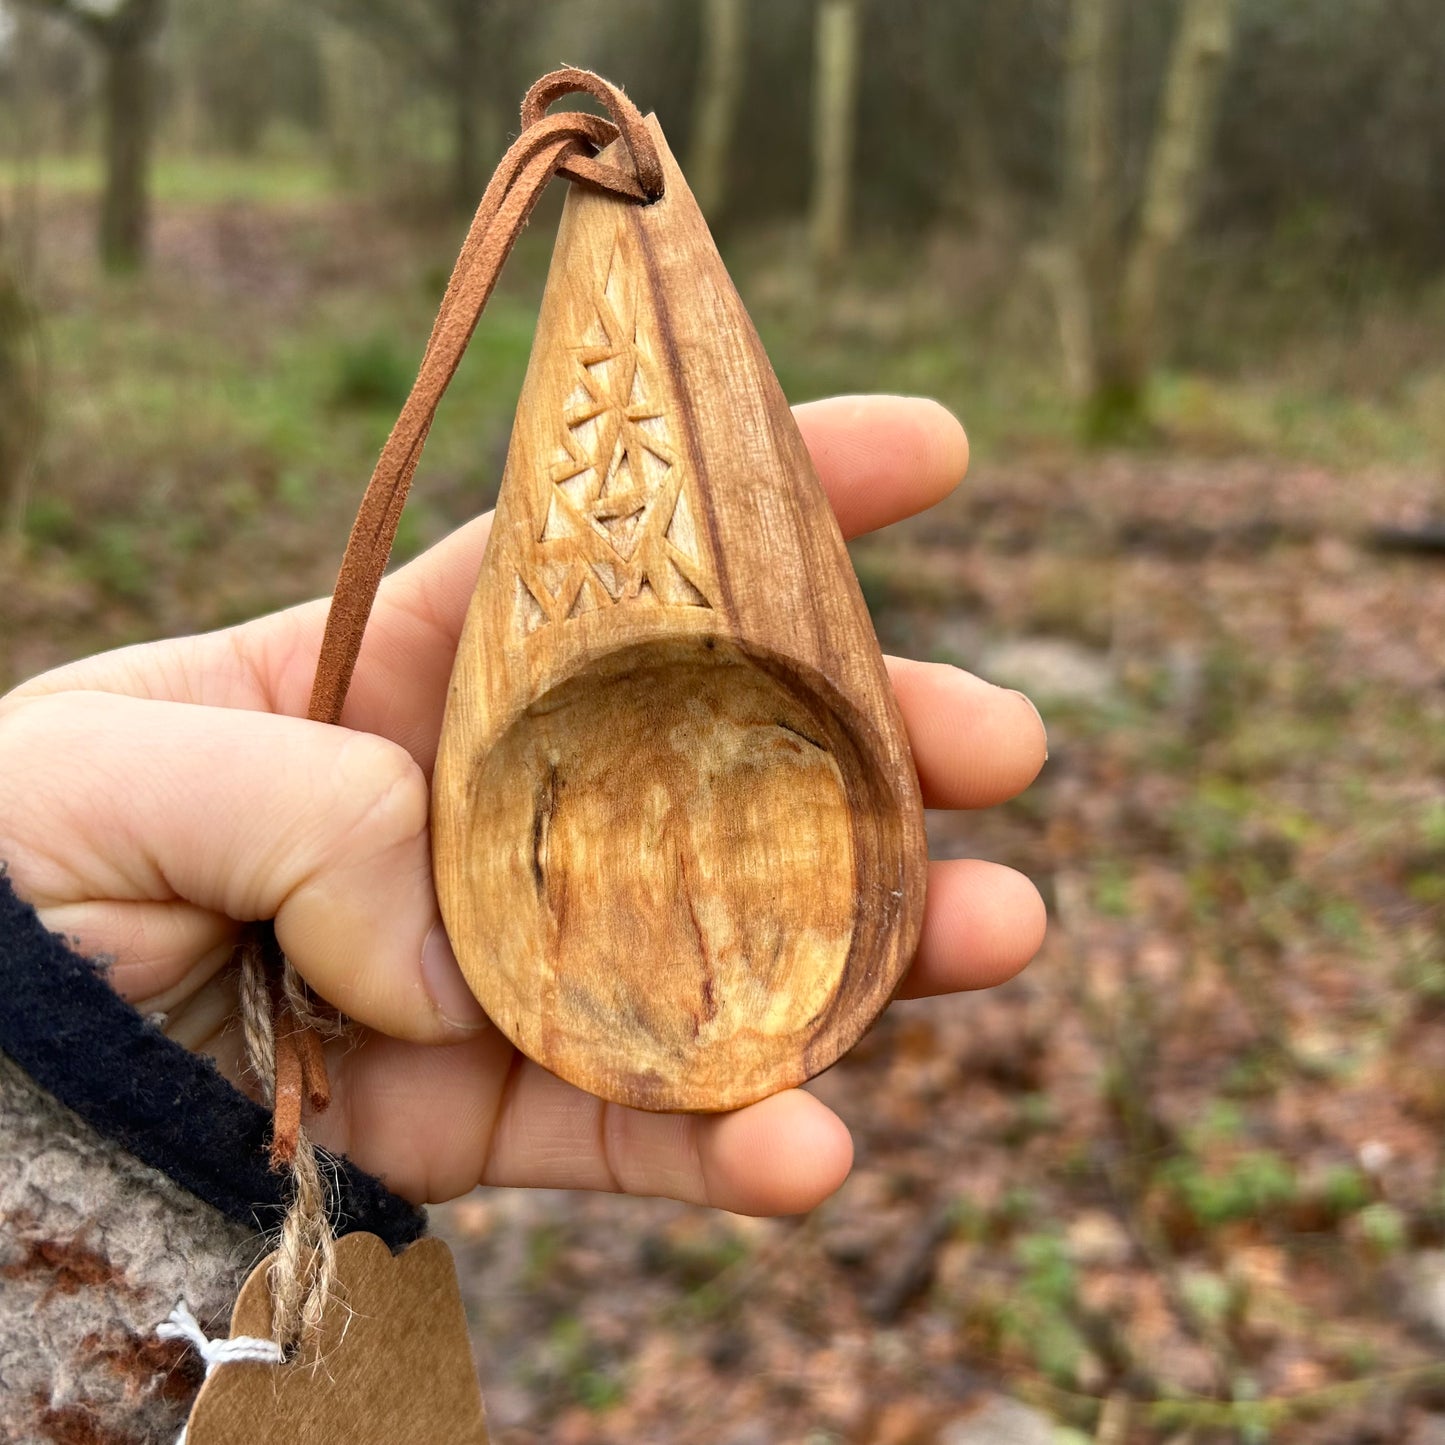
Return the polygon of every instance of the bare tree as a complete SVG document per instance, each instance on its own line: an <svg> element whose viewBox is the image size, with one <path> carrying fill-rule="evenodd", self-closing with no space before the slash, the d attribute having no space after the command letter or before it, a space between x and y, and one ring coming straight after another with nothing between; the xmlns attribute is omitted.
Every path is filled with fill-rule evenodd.
<svg viewBox="0 0 1445 1445"><path fill-rule="evenodd" d="M483 65L486 39L481 6L473 0L447 0L453 45L446 76L453 106L454 147L451 191L454 204L464 210L474 207L480 197L485 181L482 127L482 111L489 99L480 91L485 74Z"/></svg>
<svg viewBox="0 0 1445 1445"><path fill-rule="evenodd" d="M1232 44L1237 0L1190 0L1181 16L1163 94L1134 241L1127 260L1120 300L1120 332L1125 352L1123 379L1141 391L1156 350L1157 313L1165 270L1192 223L1211 144L1220 81Z"/></svg>
<svg viewBox="0 0 1445 1445"><path fill-rule="evenodd" d="M141 268L146 258L149 228L149 175L156 106L152 44L165 22L168 0L118 0L110 5L79 0L23 0L32 7L68 21L97 46L104 60L105 184L100 217L99 244L103 264L114 272Z"/></svg>
<svg viewBox="0 0 1445 1445"><path fill-rule="evenodd" d="M452 141L450 195L457 208L469 211L476 205L486 182L487 146L503 127L497 102L504 93L509 106L518 87L511 72L515 55L546 7L519 0L326 0L330 16L394 56L424 84L444 96L451 114Z"/></svg>
<svg viewBox="0 0 1445 1445"><path fill-rule="evenodd" d="M42 428L41 364L38 315L22 282L19 263L5 248L4 237L0 234L0 537L8 550L15 545L22 531Z"/></svg>
<svg viewBox="0 0 1445 1445"><path fill-rule="evenodd" d="M6 69L7 125L0 129L0 158L9 163L13 180L0 199L0 556L17 552L20 546L44 427L45 369L41 319L30 280L35 270L40 247L35 164L38 142L44 123L34 62L36 43L43 26L33 14L21 14L8 38Z"/></svg>
<svg viewBox="0 0 1445 1445"><path fill-rule="evenodd" d="M849 237L852 203L852 176L858 81L858 64L861 0L819 0L816 18L814 89L814 165L810 225L810 239L815 264L821 273L835 268L845 253Z"/></svg>
<svg viewBox="0 0 1445 1445"><path fill-rule="evenodd" d="M1158 351L1158 314L1170 264L1193 219L1212 134L1218 86L1232 43L1237 0L1184 0L1173 43L1134 224L1125 230L1116 129L1121 57L1119 0L1072 0L1065 109L1065 158L1064 247L1053 260L1066 348L1085 398L1085 432L1096 440L1116 439L1141 430L1147 419L1147 387Z"/></svg>
<svg viewBox="0 0 1445 1445"><path fill-rule="evenodd" d="M27 279L33 267L37 247L33 181L17 180L12 199L0 200L0 550L13 552L20 542L43 429L44 370L40 318ZM20 141L18 176L24 176L24 162L30 159L28 144L30 127L22 120L13 127L12 136Z"/></svg>
<svg viewBox="0 0 1445 1445"><path fill-rule="evenodd" d="M726 203L733 134L744 82L748 0L705 0L701 38L701 66L695 106L689 172L694 193L705 216L714 221L721 215Z"/></svg>

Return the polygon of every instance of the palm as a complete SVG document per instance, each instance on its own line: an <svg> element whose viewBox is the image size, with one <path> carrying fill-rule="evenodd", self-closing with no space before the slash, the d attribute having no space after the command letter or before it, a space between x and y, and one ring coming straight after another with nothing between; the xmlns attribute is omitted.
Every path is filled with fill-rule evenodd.
<svg viewBox="0 0 1445 1445"><path fill-rule="evenodd" d="M429 876L416 880L425 814L398 826L392 868L409 892L380 916L368 916L368 893L341 875L325 894L326 910L277 910L280 941L316 990L364 1025L356 1041L333 1052L334 1104L315 1124L314 1134L414 1199L446 1199L481 1184L612 1189L678 1197L747 1212L790 1212L809 1207L837 1187L848 1170L852 1150L844 1124L811 1095L793 1090L727 1116L653 1116L601 1103L521 1058L499 1031L474 1019L471 1032L441 1032L416 1010L415 964L373 970L354 966L380 931L395 930L410 950L435 916ZM482 517L388 579L378 599L344 715L344 727L398 744L430 776L453 656L488 528ZM315 602L224 633L157 644L75 664L20 690L21 696L86 691L296 718L304 715L325 608ZM107 892L109 915L58 892L49 921L116 958L115 985L144 1011L163 1009L181 1041L212 1053L234 1079L242 1075L229 974L220 969L241 918L263 916L264 902L170 879L171 898L129 900L172 909L164 925L149 922L142 948L106 936L104 920L119 906ZM845 535L857 535L931 506L950 490L965 466L966 446L956 423L931 404L877 398L801 408L798 416ZM926 804L947 809L1000 802L1026 787L1043 760L1043 732L1026 702L948 668L890 660ZM1044 925L1038 895L1021 875L989 863L958 860L931 864L922 944L902 992L916 996L985 986L1013 974L1037 949Z"/></svg>

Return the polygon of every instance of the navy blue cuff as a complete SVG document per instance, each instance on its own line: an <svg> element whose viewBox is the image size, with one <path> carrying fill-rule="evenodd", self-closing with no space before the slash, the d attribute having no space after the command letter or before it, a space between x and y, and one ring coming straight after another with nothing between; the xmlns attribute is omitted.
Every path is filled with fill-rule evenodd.
<svg viewBox="0 0 1445 1445"><path fill-rule="evenodd" d="M114 992L95 963L73 952L63 939L45 930L34 909L16 896L0 864L0 1048L37 1083L96 1130L241 1225L268 1233L279 1227L286 1205L286 1177L268 1167L269 1115L222 1076L211 1061L170 1040ZM426 1232L426 1215L343 1157L327 1160L337 1233L367 1230L397 1250Z"/></svg>

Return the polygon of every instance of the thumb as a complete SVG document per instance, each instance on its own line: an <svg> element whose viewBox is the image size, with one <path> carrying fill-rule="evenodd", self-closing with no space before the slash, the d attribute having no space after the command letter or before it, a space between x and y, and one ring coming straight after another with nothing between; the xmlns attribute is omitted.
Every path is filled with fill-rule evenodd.
<svg viewBox="0 0 1445 1445"><path fill-rule="evenodd" d="M156 953L172 953L175 977L216 944L217 920L275 919L279 944L315 991L360 1023L417 1042L453 1041L486 1023L445 944L430 874L427 783L406 750L377 736L278 715L95 693L73 692L16 700L0 711L0 851L18 891L36 905L48 925L78 937L84 950L157 969ZM191 937L207 941L185 955Z"/></svg>

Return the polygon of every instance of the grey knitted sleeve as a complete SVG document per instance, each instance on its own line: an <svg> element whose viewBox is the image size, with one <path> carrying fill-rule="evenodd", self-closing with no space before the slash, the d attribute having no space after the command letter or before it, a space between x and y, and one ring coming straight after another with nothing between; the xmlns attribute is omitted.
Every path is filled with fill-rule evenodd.
<svg viewBox="0 0 1445 1445"><path fill-rule="evenodd" d="M100 1135L40 1089L9 1059L0 1053L0 1439L25 1445L81 1445L82 1441L134 1445L172 1443L201 1382L199 1363L183 1343L159 1341L154 1328L184 1298L209 1334L225 1334L234 1293L263 1241Z"/></svg>

